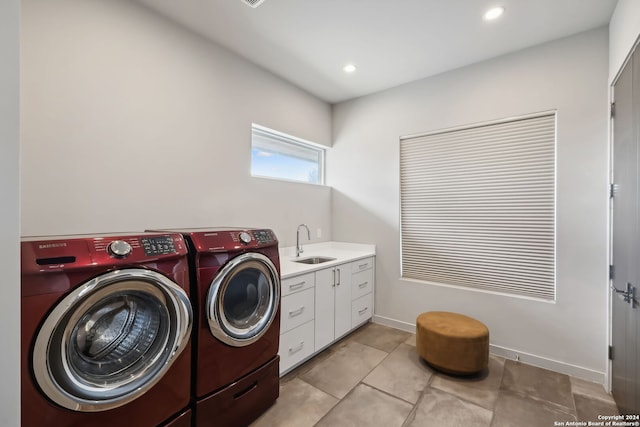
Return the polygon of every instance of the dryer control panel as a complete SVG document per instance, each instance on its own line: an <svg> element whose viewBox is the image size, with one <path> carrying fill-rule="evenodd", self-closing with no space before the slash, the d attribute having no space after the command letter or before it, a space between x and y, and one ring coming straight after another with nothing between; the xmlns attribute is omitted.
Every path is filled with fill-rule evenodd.
<svg viewBox="0 0 640 427"><path fill-rule="evenodd" d="M246 250L271 246L277 246L278 241L272 230L268 229L239 229L211 228L209 229L194 229L182 230L190 239L193 244L195 251L200 253L211 252L225 252L239 250Z"/></svg>
<svg viewBox="0 0 640 427"><path fill-rule="evenodd" d="M276 241L272 231L268 229L263 229L261 230L249 230L238 232L231 231L232 240L235 242L239 242L246 245L250 244L252 241L260 245L270 244Z"/></svg>

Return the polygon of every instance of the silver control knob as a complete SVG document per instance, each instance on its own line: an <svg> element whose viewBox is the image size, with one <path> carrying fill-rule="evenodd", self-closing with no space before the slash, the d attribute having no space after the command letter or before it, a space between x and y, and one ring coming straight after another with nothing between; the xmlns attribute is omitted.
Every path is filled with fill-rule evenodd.
<svg viewBox="0 0 640 427"><path fill-rule="evenodd" d="M124 241L120 240L115 240L108 244L107 249L110 255L117 258L122 258L126 257L131 254L132 248L130 244Z"/></svg>
<svg viewBox="0 0 640 427"><path fill-rule="evenodd" d="M239 238L243 244L249 244L251 241L251 236L250 234L246 232L242 232L243 233L240 233Z"/></svg>

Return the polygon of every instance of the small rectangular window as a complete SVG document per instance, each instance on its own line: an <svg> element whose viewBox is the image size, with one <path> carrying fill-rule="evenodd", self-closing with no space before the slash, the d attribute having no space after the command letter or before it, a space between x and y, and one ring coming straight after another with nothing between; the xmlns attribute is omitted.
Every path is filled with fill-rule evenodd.
<svg viewBox="0 0 640 427"><path fill-rule="evenodd" d="M252 123L252 141L251 176L278 179L324 185L324 163L325 149L312 143Z"/></svg>

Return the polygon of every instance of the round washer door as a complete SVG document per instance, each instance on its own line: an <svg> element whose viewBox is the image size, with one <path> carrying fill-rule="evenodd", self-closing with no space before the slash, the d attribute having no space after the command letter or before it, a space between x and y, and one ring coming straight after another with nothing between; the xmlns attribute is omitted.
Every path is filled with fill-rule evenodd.
<svg viewBox="0 0 640 427"><path fill-rule="evenodd" d="M227 263L218 273L210 285L207 297L206 306L209 328L212 334L221 341L231 346L240 347L252 344L265 334L276 317L278 311L280 296L280 279L276 268L271 260L262 254L249 252L238 256Z"/></svg>
<svg viewBox="0 0 640 427"><path fill-rule="evenodd" d="M76 411L87 412L103 411L125 405L142 395L161 379L188 343L192 324L192 309L186 292L167 277L153 271L142 269L124 269L103 274L76 288L61 301L46 318L36 337L32 359L35 378L40 388L49 399L62 407Z"/></svg>

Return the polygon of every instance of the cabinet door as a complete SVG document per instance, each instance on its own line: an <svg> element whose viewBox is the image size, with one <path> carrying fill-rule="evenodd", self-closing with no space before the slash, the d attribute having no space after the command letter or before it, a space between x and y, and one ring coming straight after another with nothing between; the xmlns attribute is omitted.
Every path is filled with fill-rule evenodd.
<svg viewBox="0 0 640 427"><path fill-rule="evenodd" d="M335 268L336 272L335 301L335 335L334 339L338 339L350 331L352 326L351 315L352 310L351 303L351 280L352 276L351 271L351 264L344 264Z"/></svg>
<svg viewBox="0 0 640 427"><path fill-rule="evenodd" d="M307 290L288 295L282 298L281 305L281 334L295 328L314 319L314 289L305 289Z"/></svg>
<svg viewBox="0 0 640 427"><path fill-rule="evenodd" d="M335 314L334 299L334 276L335 272L333 268L320 270L315 273L315 351L318 351L333 342L334 338L334 318Z"/></svg>
<svg viewBox="0 0 640 427"><path fill-rule="evenodd" d="M280 366L280 374L282 374L310 356L314 353L314 321L312 320L281 335L279 344Z"/></svg>

